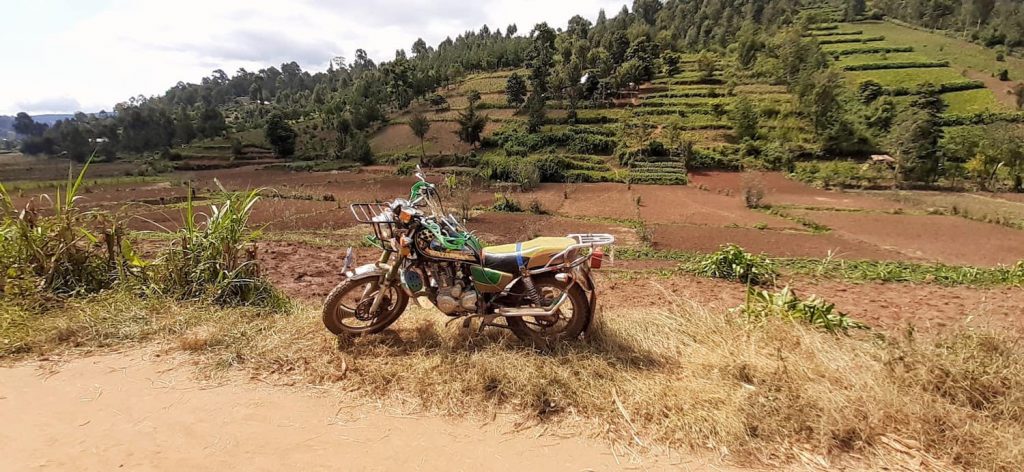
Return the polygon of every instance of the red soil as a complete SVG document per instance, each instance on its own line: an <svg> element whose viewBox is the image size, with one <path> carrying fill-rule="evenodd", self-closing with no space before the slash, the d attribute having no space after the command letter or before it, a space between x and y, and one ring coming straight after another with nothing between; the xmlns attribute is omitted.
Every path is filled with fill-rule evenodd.
<svg viewBox="0 0 1024 472"><path fill-rule="evenodd" d="M704 252L713 252L726 243L737 244L750 252L767 254L778 257L801 257L826 258L831 251L833 257L845 259L895 260L914 259L914 257L858 240L829 233L817 234L802 232L788 232L736 227L725 227L682 225L654 225L653 230L655 248Z"/></svg>
<svg viewBox="0 0 1024 472"><path fill-rule="evenodd" d="M937 215L908 215L814 211L792 211L832 228L836 234L850 240L859 241L902 253L905 257L957 264L987 266L1010 265L1024 258L1024 232L1003 226L969 220L960 217Z"/></svg>
<svg viewBox="0 0 1024 472"><path fill-rule="evenodd" d="M764 203L776 205L792 205L852 209L893 210L900 208L899 204L882 198L860 193L830 191L814 188L802 183L786 178L783 173L771 172L753 174L730 172L705 172L695 171L690 174L690 185L696 187L704 186L714 192L725 192L742 198L745 179L759 180L765 191Z"/></svg>
<svg viewBox="0 0 1024 472"><path fill-rule="evenodd" d="M1024 320L1020 316L1020 307L1024 305L1024 291L1014 287L981 288L961 286L949 287L928 284L850 283L825 279L795 278L781 281L793 289L801 298L816 295L836 305L836 309L847 314L852 318L884 331L897 331L909 326L930 332L938 332L957 326L1024 329ZM601 303L604 313L626 310L644 309L657 310L666 308L665 300L682 302L690 301L716 309L736 307L744 303L744 286L737 283L682 274L669 277L648 277L624 280L599 277L597 286L602 290Z"/></svg>

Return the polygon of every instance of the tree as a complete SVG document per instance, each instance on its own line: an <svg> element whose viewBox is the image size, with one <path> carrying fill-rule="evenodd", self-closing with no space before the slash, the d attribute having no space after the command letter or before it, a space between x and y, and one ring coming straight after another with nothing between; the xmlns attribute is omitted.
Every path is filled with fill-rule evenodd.
<svg viewBox="0 0 1024 472"><path fill-rule="evenodd" d="M665 74L671 77L679 74L680 70L679 66L681 59L679 54L671 51L664 51L661 56L661 61L664 67L663 69Z"/></svg>
<svg viewBox="0 0 1024 472"><path fill-rule="evenodd" d="M847 0L847 4L845 14L846 21L856 21L864 14L867 8L866 4L866 0Z"/></svg>
<svg viewBox="0 0 1024 472"><path fill-rule="evenodd" d="M541 130L544 124L546 117L543 98L542 100L537 93L531 93L528 97L526 101L525 107L528 113L527 128L530 133L535 133Z"/></svg>
<svg viewBox="0 0 1024 472"><path fill-rule="evenodd" d="M227 129L227 125L224 117L220 110L213 106L206 106L200 113L197 124L196 129L199 135L205 138L210 138L222 136Z"/></svg>
<svg viewBox="0 0 1024 472"><path fill-rule="evenodd" d="M177 144L187 144L196 138L197 134L191 118L185 108L181 107L176 114L174 119L175 123L174 140Z"/></svg>
<svg viewBox="0 0 1024 472"><path fill-rule="evenodd" d="M431 126L431 122L421 113L417 111L411 117L408 124L413 133L419 140L421 144L421 154L424 160L426 158L424 140Z"/></svg>
<svg viewBox="0 0 1024 472"><path fill-rule="evenodd" d="M508 105L517 107L523 104L524 102L527 91L526 84L524 80L519 74L515 72L509 76L506 85L506 97Z"/></svg>
<svg viewBox="0 0 1024 472"><path fill-rule="evenodd" d="M428 98L430 105L434 111L443 111L449 109L449 104L447 100L444 96L435 93Z"/></svg>
<svg viewBox="0 0 1024 472"><path fill-rule="evenodd" d="M374 156L369 142L364 133L360 133L356 132L350 139L350 144L348 152L348 156L352 159L364 165L369 165L374 163Z"/></svg>
<svg viewBox="0 0 1024 472"><path fill-rule="evenodd" d="M730 115L734 125L734 132L737 138L742 139L756 139L758 130L759 115L752 103L746 96L741 96L736 102L735 106Z"/></svg>
<svg viewBox="0 0 1024 472"><path fill-rule="evenodd" d="M273 148L276 154L281 157L286 158L290 157L295 154L296 138L296 133L292 127L286 121L281 113L276 111L268 117L265 132L266 139Z"/></svg>
<svg viewBox="0 0 1024 472"><path fill-rule="evenodd" d="M931 178L937 169L937 165L939 153L938 144L942 131L932 115L925 110L914 107L910 107L898 114L887 141L887 148L896 160L895 176L894 182L899 187L901 180L915 180L923 178Z"/></svg>
<svg viewBox="0 0 1024 472"><path fill-rule="evenodd" d="M481 100L481 95L479 91L475 90L469 90L466 95L468 101L470 106L473 107Z"/></svg>
<svg viewBox="0 0 1024 472"><path fill-rule="evenodd" d="M18 134L26 136L33 136L37 137L42 136L49 126L47 124L35 122L31 116L24 112L19 112L14 119L12 126L13 130Z"/></svg>
<svg viewBox="0 0 1024 472"><path fill-rule="evenodd" d="M700 78L702 81L706 81L712 78L717 69L717 65L718 59L716 55L707 51L703 51L698 56L696 60L697 69L701 74Z"/></svg>
<svg viewBox="0 0 1024 472"><path fill-rule="evenodd" d="M876 81L869 79L861 82L858 86L858 95L861 102L865 104L869 104L873 102L883 95L885 91L883 87Z"/></svg>
<svg viewBox="0 0 1024 472"><path fill-rule="evenodd" d="M459 128L457 134L460 140L472 146L481 142L481 136L487 121L487 116L478 114L475 109L471 104L465 111L460 112L457 121Z"/></svg>

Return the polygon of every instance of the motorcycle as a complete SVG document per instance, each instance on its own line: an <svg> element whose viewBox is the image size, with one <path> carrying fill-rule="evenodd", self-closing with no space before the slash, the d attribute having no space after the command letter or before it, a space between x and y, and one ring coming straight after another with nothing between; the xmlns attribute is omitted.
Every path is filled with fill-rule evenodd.
<svg viewBox="0 0 1024 472"><path fill-rule="evenodd" d="M453 215L445 213L440 194L417 167L417 182L413 185L408 199L399 198L385 203L354 203L350 208L357 221L372 227L374 235L366 237L371 245L382 251L376 262L355 267L353 248L348 249L342 268L343 279L327 297L323 311L323 321L328 330L339 336L379 333L395 322L405 310L411 298L418 306L420 297L426 297L438 310L454 319L461 318L467 329L473 320L481 320L480 327L507 328L527 344L542 348L577 338L586 331L595 313L598 298L591 271L600 267L605 256L604 249L615 242L610 234L571 234L564 237L541 237L526 241L486 247Z"/></svg>

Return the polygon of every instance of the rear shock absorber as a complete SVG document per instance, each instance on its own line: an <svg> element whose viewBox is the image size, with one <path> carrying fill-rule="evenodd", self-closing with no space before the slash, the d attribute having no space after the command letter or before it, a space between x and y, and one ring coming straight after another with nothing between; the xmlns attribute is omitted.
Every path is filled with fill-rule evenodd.
<svg viewBox="0 0 1024 472"><path fill-rule="evenodd" d="M529 275L524 275L522 279L526 290L526 293L530 300L531 300L539 306L541 306L541 298L539 293L532 279Z"/></svg>

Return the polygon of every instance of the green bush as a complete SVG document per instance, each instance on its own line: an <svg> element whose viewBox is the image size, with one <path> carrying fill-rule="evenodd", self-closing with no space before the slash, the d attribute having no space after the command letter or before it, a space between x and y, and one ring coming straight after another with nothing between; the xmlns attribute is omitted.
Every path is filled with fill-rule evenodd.
<svg viewBox="0 0 1024 472"><path fill-rule="evenodd" d="M517 201L502 193L496 193L494 196L494 202L491 208L495 211L514 213L523 212L523 208Z"/></svg>
<svg viewBox="0 0 1024 472"><path fill-rule="evenodd" d="M774 284L777 273L771 261L765 256L751 254L734 244L724 245L718 252L705 256L698 264L696 271L699 275L737 281L752 285L769 285Z"/></svg>
<svg viewBox="0 0 1024 472"><path fill-rule="evenodd" d="M517 183L525 190L534 189L541 181L541 171L535 161L527 158L495 156L487 156L480 161L481 176L494 181Z"/></svg>

